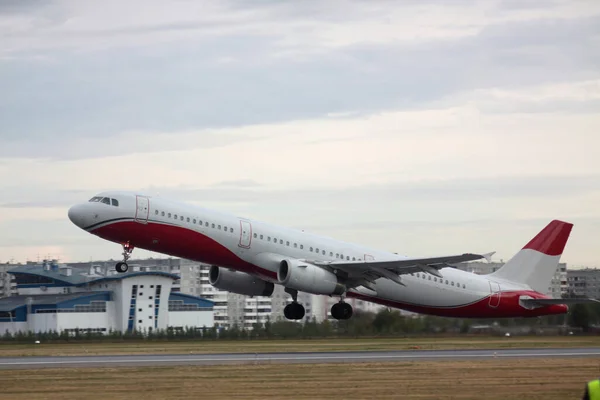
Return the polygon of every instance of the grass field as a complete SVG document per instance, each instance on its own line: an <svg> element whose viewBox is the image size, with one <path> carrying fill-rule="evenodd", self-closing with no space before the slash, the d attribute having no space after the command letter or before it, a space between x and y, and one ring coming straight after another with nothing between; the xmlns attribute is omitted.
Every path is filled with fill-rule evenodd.
<svg viewBox="0 0 600 400"><path fill-rule="evenodd" d="M581 398L586 381L600 374L600 358L554 359L463 361L384 363L260 365L206 367L202 366L173 367L60 369L20 370L3 370L0 374L0 385L3 399L27 400L48 399L129 399L188 399L192 398L211 399L379 399L525 399L564 400Z"/></svg>
<svg viewBox="0 0 600 400"><path fill-rule="evenodd" d="M600 347L600 336L590 337L562 336L550 337L468 337L415 338L349 339L282 340L238 341L210 341L206 340L174 342L147 342L93 343L79 342L52 344L0 344L0 357L36 356L99 355L163 354L238 353L273 352L347 351L388 350L419 349L425 350L444 349L529 348L567 347L571 348L582 347Z"/></svg>

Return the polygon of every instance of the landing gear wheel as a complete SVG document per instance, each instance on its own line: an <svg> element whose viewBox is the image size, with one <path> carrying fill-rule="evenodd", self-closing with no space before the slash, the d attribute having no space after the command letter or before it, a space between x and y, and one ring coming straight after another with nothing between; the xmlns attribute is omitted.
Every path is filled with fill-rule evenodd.
<svg viewBox="0 0 600 400"><path fill-rule="evenodd" d="M116 271L120 273L124 273L127 272L128 268L127 262L129 259L134 248L129 242L127 242L122 245L123 247L123 261L117 263L115 267Z"/></svg>
<svg viewBox="0 0 600 400"><path fill-rule="evenodd" d="M346 320L350 318L353 314L353 309L351 305L347 303L343 302L335 303L331 308L331 315L334 319L341 320Z"/></svg>
<svg viewBox="0 0 600 400"><path fill-rule="evenodd" d="M301 320L305 315L305 308L300 304L296 302L287 305L284 309L284 315L286 319L295 320Z"/></svg>
<svg viewBox="0 0 600 400"><path fill-rule="evenodd" d="M127 272L128 268L128 266L126 262L118 262L115 267L116 271L120 273L124 273Z"/></svg>

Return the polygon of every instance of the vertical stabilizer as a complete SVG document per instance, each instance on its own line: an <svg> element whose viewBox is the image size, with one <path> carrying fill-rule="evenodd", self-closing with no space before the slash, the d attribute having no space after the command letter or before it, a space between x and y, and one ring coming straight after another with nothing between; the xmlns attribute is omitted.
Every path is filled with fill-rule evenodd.
<svg viewBox="0 0 600 400"><path fill-rule="evenodd" d="M556 271L557 267L573 226L573 224L557 220L551 222L528 243L503 266L497 271L490 275L499 278L526 285L539 292L546 292Z"/></svg>

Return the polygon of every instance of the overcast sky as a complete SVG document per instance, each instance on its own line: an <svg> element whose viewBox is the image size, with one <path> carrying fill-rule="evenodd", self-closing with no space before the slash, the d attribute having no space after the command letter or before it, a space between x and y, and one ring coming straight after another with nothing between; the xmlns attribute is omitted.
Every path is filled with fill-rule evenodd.
<svg viewBox="0 0 600 400"><path fill-rule="evenodd" d="M93 2L38 0L3 0L0 7L0 261L24 261L51 256L66 261L119 258L121 248L82 231L67 220L67 207L109 189L142 190L250 217L414 256L497 251L497 260L509 258L552 219L563 219L576 224L562 259L572 265L600 266L600 2L594 0L420 1L173 1L143 0ZM153 254L135 249L134 256L145 257Z"/></svg>

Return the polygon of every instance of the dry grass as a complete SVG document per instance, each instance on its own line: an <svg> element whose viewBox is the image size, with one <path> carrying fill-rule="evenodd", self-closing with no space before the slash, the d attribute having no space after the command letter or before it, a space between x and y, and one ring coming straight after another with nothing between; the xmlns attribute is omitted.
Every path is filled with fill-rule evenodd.
<svg viewBox="0 0 600 400"><path fill-rule="evenodd" d="M242 353L268 352L349 351L424 349L422 350L455 349L514 348L583 347L600 347L600 336L592 337L560 337L480 337L376 339L336 339L245 341L214 341L152 342L92 343L79 342L56 344L10 344L0 345L0 357L39 356L114 355L155 354Z"/></svg>
<svg viewBox="0 0 600 400"><path fill-rule="evenodd" d="M503 399L538 399L551 400L580 399L586 381L597 376L599 372L600 358L582 358L578 359L536 359L514 360L499 359L483 361L334 364L317 364L165 367L123 368L46 369L34 370L3 370L0 374L0 384L3 399L62 399L111 399L187 399L191 398L212 399L340 399Z"/></svg>

